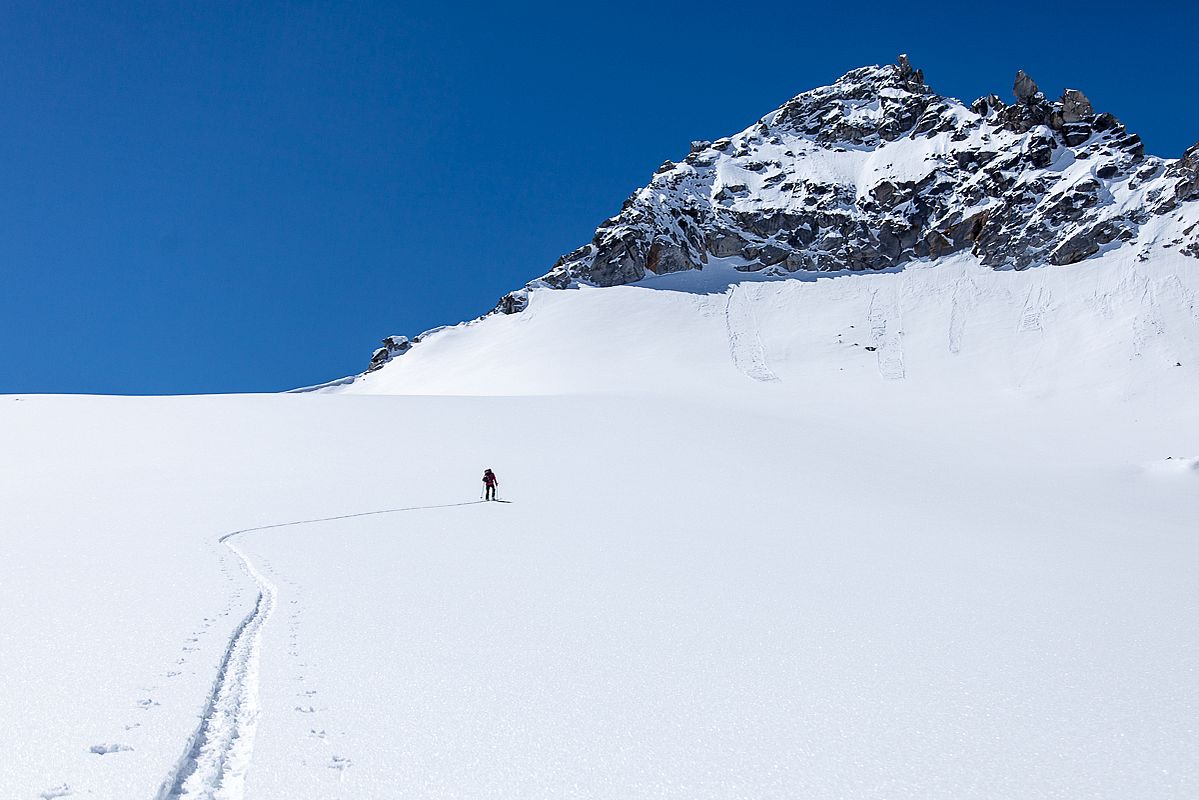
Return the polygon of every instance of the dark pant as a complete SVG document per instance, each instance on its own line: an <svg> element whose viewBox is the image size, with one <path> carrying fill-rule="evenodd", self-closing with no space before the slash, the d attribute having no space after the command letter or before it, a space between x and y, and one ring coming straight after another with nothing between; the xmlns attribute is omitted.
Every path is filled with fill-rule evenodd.
<svg viewBox="0 0 1199 800"><path fill-rule="evenodd" d="M485 484L485 499L490 500L495 500L496 486L492 484Z"/></svg>

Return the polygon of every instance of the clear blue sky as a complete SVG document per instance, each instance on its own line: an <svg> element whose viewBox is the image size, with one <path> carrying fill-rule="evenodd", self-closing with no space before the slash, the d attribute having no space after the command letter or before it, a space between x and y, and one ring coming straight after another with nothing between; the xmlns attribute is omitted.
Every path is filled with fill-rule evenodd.
<svg viewBox="0 0 1199 800"><path fill-rule="evenodd" d="M380 338L471 318L581 244L664 159L685 156L690 140L736 132L800 91L831 81L854 66L891 61L905 50L937 91L969 100L992 91L1009 98L1014 71L1024 67L1048 94L1076 86L1143 136L1149 152L1174 158L1199 137L1193 44L1199 13L1183 4L913 3L545 3L366 3L7 2L0 15L0 392L176 393L279 390L360 372Z"/></svg>

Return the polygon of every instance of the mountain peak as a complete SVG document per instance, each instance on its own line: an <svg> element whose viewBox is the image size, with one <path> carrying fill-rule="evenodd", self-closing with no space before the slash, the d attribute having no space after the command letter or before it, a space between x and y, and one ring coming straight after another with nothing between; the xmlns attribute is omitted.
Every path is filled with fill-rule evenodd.
<svg viewBox="0 0 1199 800"><path fill-rule="evenodd" d="M1154 248L1173 248L1199 258L1199 166L1193 157L1174 162L1146 156L1141 141L1110 114L1097 113L1081 90L1069 89L1052 102L1023 70L1016 72L1011 105L992 93L967 106L933 91L905 54L895 64L866 66L851 70L831 84L800 93L742 132L710 142L696 141L682 162L664 161L647 185L627 198L619 214L600 224L591 242L566 255L533 286L562 287L577 283L607 286L638 281L650 275L703 269L714 262L745 272L848 271L881 270L961 252L971 252L983 265L1003 270L1075 263L1114 247L1136 247L1145 259ZM518 292L496 309L510 313L524 307ZM1185 214L1168 220L1161 218L1185 204Z"/></svg>
<svg viewBox="0 0 1199 800"><path fill-rule="evenodd" d="M898 64L857 68L848 72L832 84L801 93L764 119L766 123L820 142L837 142L861 145L892 141L907 132L939 97L924 83L922 71L913 69L906 56L900 56Z"/></svg>

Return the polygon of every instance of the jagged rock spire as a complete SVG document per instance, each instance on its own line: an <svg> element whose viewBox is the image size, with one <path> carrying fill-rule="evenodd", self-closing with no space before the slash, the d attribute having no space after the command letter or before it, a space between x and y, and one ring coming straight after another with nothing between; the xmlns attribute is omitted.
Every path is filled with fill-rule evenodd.
<svg viewBox="0 0 1199 800"><path fill-rule="evenodd" d="M1090 101L1081 91L1074 89L1067 89L1063 92L1060 102L1062 106L1062 118L1064 123L1073 123L1083 121L1094 116L1095 112Z"/></svg>
<svg viewBox="0 0 1199 800"><path fill-rule="evenodd" d="M1019 102L1028 103L1034 100L1040 92L1039 88L1034 80L1021 69L1017 73L1014 81L1013 90L1015 96Z"/></svg>
<svg viewBox="0 0 1199 800"><path fill-rule="evenodd" d="M900 77L905 81L916 84L924 84L924 75L922 69L914 69L911 64L907 54L899 54L897 62Z"/></svg>

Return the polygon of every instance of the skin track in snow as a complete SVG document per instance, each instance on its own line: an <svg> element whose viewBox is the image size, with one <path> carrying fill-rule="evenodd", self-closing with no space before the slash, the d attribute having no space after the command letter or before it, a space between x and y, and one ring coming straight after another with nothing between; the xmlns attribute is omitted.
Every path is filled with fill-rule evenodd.
<svg viewBox="0 0 1199 800"><path fill-rule="evenodd" d="M259 595L254 608L233 634L220 668L202 720L185 754L162 785L156 800L238 800L245 795L245 777L250 763L260 710L258 691L262 632L277 603L278 590L233 543L233 538L256 531L409 511L472 505L476 502L380 510L262 526L234 532L221 537L220 541L236 555L243 567L258 585Z"/></svg>
<svg viewBox="0 0 1199 800"><path fill-rule="evenodd" d="M259 589L258 600L252 612L235 632L221 667L201 725L186 755L164 783L158 799L203 800L237 800L244 796L245 775L250 763L259 714L258 687L262 629L273 611L277 596L277 588L261 574L231 540L237 533L226 535L221 540L238 558Z"/></svg>
<svg viewBox="0 0 1199 800"><path fill-rule="evenodd" d="M897 300L885 296L881 297L878 290L872 296L868 318L870 323L872 346L876 352L879 373L881 377L887 380L900 380L906 376L902 339L902 329L898 304Z"/></svg>

